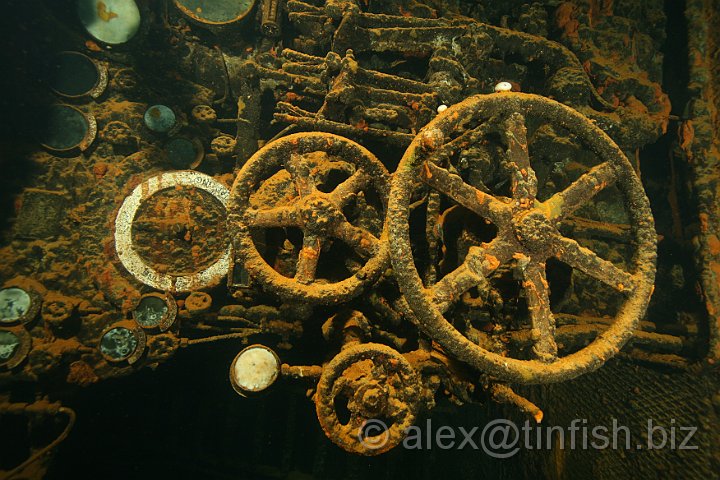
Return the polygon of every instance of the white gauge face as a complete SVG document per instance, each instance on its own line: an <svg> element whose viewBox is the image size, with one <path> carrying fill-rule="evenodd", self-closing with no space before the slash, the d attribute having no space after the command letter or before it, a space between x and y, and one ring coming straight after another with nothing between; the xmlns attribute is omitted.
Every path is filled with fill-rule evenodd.
<svg viewBox="0 0 720 480"><path fill-rule="evenodd" d="M22 317L30 310L31 300L29 294L20 288L13 287L0 290L0 322L4 322L8 323L17 321Z"/></svg>
<svg viewBox="0 0 720 480"><path fill-rule="evenodd" d="M80 20L90 35L106 44L122 44L131 39L138 31L141 21L141 16L137 5L134 0L78 0L77 9Z"/></svg>
<svg viewBox="0 0 720 480"><path fill-rule="evenodd" d="M252 392L259 392L268 388L276 379L280 370L280 366L276 356L269 350L261 346L246 348L236 359L234 363L232 372L235 381L238 387L245 391Z"/></svg>

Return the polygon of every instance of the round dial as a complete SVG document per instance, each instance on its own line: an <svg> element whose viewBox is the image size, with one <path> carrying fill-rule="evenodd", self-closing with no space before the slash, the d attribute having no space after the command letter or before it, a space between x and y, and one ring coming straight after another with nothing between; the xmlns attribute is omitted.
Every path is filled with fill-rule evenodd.
<svg viewBox="0 0 720 480"><path fill-rule="evenodd" d="M243 18L248 14L255 4L255 0L175 0L176 7L186 15L199 23L220 25L234 22Z"/></svg>
<svg viewBox="0 0 720 480"><path fill-rule="evenodd" d="M107 331L102 337L100 344L100 350L104 357L111 361L121 361L127 359L137 350L139 342L132 330L124 327L116 327Z"/></svg>
<svg viewBox="0 0 720 480"><path fill-rule="evenodd" d="M8 331L0 331L0 363L4 363L11 359L14 355L21 343L20 338L12 332Z"/></svg>
<svg viewBox="0 0 720 480"><path fill-rule="evenodd" d="M101 42L115 45L125 43L134 37L141 25L141 16L139 8L134 0L79 0L77 7L78 16L88 33Z"/></svg>
<svg viewBox="0 0 720 480"><path fill-rule="evenodd" d="M31 307L32 300L29 294L20 288L12 287L0 290L0 322L5 323L9 323L14 322L20 319L28 313Z"/></svg>

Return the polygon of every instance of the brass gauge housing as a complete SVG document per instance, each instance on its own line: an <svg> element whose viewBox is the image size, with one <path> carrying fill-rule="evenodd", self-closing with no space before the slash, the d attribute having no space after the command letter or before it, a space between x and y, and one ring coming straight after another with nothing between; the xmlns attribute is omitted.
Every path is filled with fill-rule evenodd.
<svg viewBox="0 0 720 480"><path fill-rule="evenodd" d="M257 0L216 0L212 1L202 0L174 0L176 8L184 15L200 26L206 27L212 30L229 26L244 19L252 10Z"/></svg>
<svg viewBox="0 0 720 480"><path fill-rule="evenodd" d="M267 390L276 381L280 374L281 368L281 363L279 358L273 350L263 345L255 344L247 347L237 354L231 365L229 375L230 381L233 388L238 394L244 397L251 397L256 396Z"/></svg>
<svg viewBox="0 0 720 480"><path fill-rule="evenodd" d="M166 331L174 324L177 313L177 305L172 296L160 293L149 293L141 297L132 313L134 321L141 327L147 330L153 330Z"/></svg>

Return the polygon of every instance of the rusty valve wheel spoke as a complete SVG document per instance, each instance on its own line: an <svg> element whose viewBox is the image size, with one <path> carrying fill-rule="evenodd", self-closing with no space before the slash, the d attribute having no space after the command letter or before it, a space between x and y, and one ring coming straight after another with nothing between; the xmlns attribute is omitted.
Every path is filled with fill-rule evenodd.
<svg viewBox="0 0 720 480"><path fill-rule="evenodd" d="M476 127L464 132L441 147L437 152L438 156L447 157L455 153L462 148L465 148L474 145L482 140L493 128L498 119L494 118L489 121L482 123Z"/></svg>
<svg viewBox="0 0 720 480"><path fill-rule="evenodd" d="M574 240L563 237L556 239L556 257L560 260L607 285L621 292L630 293L635 289L635 283L633 276L617 267L612 263L599 257L599 256L590 250L580 245Z"/></svg>
<svg viewBox="0 0 720 480"><path fill-rule="evenodd" d="M538 263L531 261L522 269L524 280L522 285L526 293L528 308L532 324L532 337L534 341L533 352L536 358L544 362L552 362L556 360L558 348L554 338L555 326L555 320L550 308L549 287L546 276L544 263Z"/></svg>
<svg viewBox="0 0 720 480"><path fill-rule="evenodd" d="M342 207L346 205L354 195L361 191L369 185L371 180L369 176L362 170L358 169L352 175L337 186L329 195L329 199L337 206Z"/></svg>
<svg viewBox="0 0 720 480"><path fill-rule="evenodd" d="M654 280L657 238L648 201L639 178L620 148L595 124L576 110L555 101L535 95L511 92L495 95L476 95L456 104L437 116L420 131L403 155L392 181L387 217L389 244L394 273L403 296L419 327L445 351L485 373L503 381L519 383L550 383L568 380L598 368L622 348L632 336L648 305ZM487 288L487 276L498 266L486 256L488 247L498 264L513 262L522 273L532 327L533 355L530 359L513 358L511 353L496 353L474 342L453 326L466 324L447 317L451 305L472 287ZM426 265L428 261L417 262L411 240L411 210L418 193L428 184L467 208L493 222L497 228L497 237L484 249L470 249L464 263L430 288L425 287L416 265ZM545 272L545 260L554 257L624 293L621 307L607 329L587 346L560 358L554 335L554 320L549 301L549 289ZM629 233L632 237L630 244L635 248L628 273L560 234L557 228L572 219L571 214L606 186L613 183L617 186L630 221L627 229L619 229L618 234ZM565 129L600 159L600 163L563 191L543 203L537 202L538 180L530 164L525 118ZM449 144L469 131L482 131L494 134L478 141L495 142L494 132L504 132L506 170L511 180L512 200L508 202L485 194L479 195L459 177L452 174L455 158L449 154ZM586 222L574 228L595 231L597 226ZM478 128L494 121L496 128Z"/></svg>
<svg viewBox="0 0 720 480"><path fill-rule="evenodd" d="M487 277L503 263L510 260L503 255L500 241L496 240L482 247L471 246L463 263L430 288L428 293L439 310L443 313L449 309L451 305L460 299L465 292L474 287L478 287L482 292L489 288Z"/></svg>
<svg viewBox="0 0 720 480"><path fill-rule="evenodd" d="M528 149L527 134L527 130L525 124L525 118L519 113L513 112L506 121L506 136L508 144L507 155L509 163L513 170L511 179L513 199L517 201L521 207L530 208L534 206L538 186L535 171L531 168Z"/></svg>
<svg viewBox="0 0 720 480"><path fill-rule="evenodd" d="M365 287L375 281L387 267L389 259L386 237L383 233L379 238L363 228L351 225L343 212L343 207L357 194L371 187L381 202L376 211L381 221L385 218L390 176L383 164L369 151L357 143L337 135L319 132L305 132L286 136L265 145L248 160L238 174L231 190L228 226L232 230L235 255L247 271L262 287L286 300L328 305L343 302L360 294ZM303 231L303 246L299 252L293 276L283 274L266 261L255 243L257 228L296 227ZM347 277L338 281L318 277L318 261L323 244L331 239L339 239L354 249L363 260ZM320 190L318 186L328 173L340 171L350 176L329 194ZM253 202L264 198L275 199L282 203L257 209Z"/></svg>
<svg viewBox="0 0 720 480"><path fill-rule="evenodd" d="M281 206L268 209L248 209L245 214L247 223L254 227L262 227L266 228L277 227L297 227L301 226L301 222L299 218L298 209L293 206Z"/></svg>
<svg viewBox="0 0 720 480"><path fill-rule="evenodd" d="M332 233L333 236L341 240L353 248L359 254L363 257L368 258L377 254L380 246L380 240L369 232L361 228L354 226L347 221L343 221L338 224Z"/></svg>
<svg viewBox="0 0 720 480"><path fill-rule="evenodd" d="M285 163L285 168L290 174L296 187L298 194L302 197L312 195L316 190L316 185L308 164L307 162L304 162L302 156L293 152Z"/></svg>
<svg viewBox="0 0 720 480"><path fill-rule="evenodd" d="M539 207L552 222L562 221L593 198L598 193L608 186L612 185L616 180L616 174L614 169L610 162L605 162L594 167L589 171L581 176L566 189L553 195L550 199L542 203Z"/></svg>
<svg viewBox="0 0 720 480"><path fill-rule="evenodd" d="M322 238L313 234L305 233L302 247L299 253L295 277L297 281L303 284L307 284L314 281L322 245Z"/></svg>
<svg viewBox="0 0 720 480"><path fill-rule="evenodd" d="M499 200L490 195L483 192L463 181L461 177L431 162L425 162L421 171L421 177L424 182L434 189L448 196L461 205L466 208L498 225L511 216L511 209Z"/></svg>

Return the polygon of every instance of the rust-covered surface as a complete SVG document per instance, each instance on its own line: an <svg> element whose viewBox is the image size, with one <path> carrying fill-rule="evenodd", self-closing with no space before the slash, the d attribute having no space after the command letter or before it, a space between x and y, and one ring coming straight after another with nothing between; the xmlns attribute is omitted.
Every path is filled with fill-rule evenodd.
<svg viewBox="0 0 720 480"><path fill-rule="evenodd" d="M720 361L720 318L718 308L720 300L720 220L718 194L718 170L720 163L720 151L718 135L720 100L718 90L719 68L717 62L718 34L711 26L717 22L717 5L710 2L693 2L688 2L687 11L689 31L693 32L689 37L688 51L690 68L690 86L691 98L686 107L686 119L679 127L679 140L685 159L691 166L693 173L693 185L698 205L699 232L696 239L703 292L710 320L710 342L709 361L714 364Z"/></svg>
<svg viewBox="0 0 720 480"><path fill-rule="evenodd" d="M509 478L519 475L547 478L623 478L617 471L705 473L716 459L718 385L716 364L720 359L720 219L718 215L718 68L717 2L599 1L538 2L315 0L81 2L100 23L86 30L75 0L11 2L17 21L9 43L7 107L14 133L4 136L2 195L6 221L0 230L0 430L19 438L0 460L0 476L11 478L65 478L99 474L93 463L82 472L71 466L79 445L95 451L93 458L134 459L149 445L174 452L134 476L150 479L171 471L203 478ZM576 417L641 419L645 411L668 421L674 416L697 427L699 449L672 459L673 452L566 452L557 444L545 451L528 451L502 465L476 451L407 453L407 429L437 418L484 425L503 417L555 426ZM248 345L257 345L278 363L266 392L244 391L235 364ZM82 418L106 415L105 401L134 426L102 438L127 440L128 449L105 448ZM60 52L90 68L98 80L80 95L67 95L54 86L72 87L82 72L45 65ZM134 419L160 423L165 414L173 417L163 428L188 428L169 438L140 438ZM97 33L134 19L141 15L126 43L102 43ZM129 396L155 391L139 408ZM190 446L206 445L202 467ZM284 431L281 445L269 441L270 432ZM182 456L192 468L169 467ZM298 412L317 418L309 428ZM685 398L687 406L659 399ZM122 460L115 474L129 476Z"/></svg>

